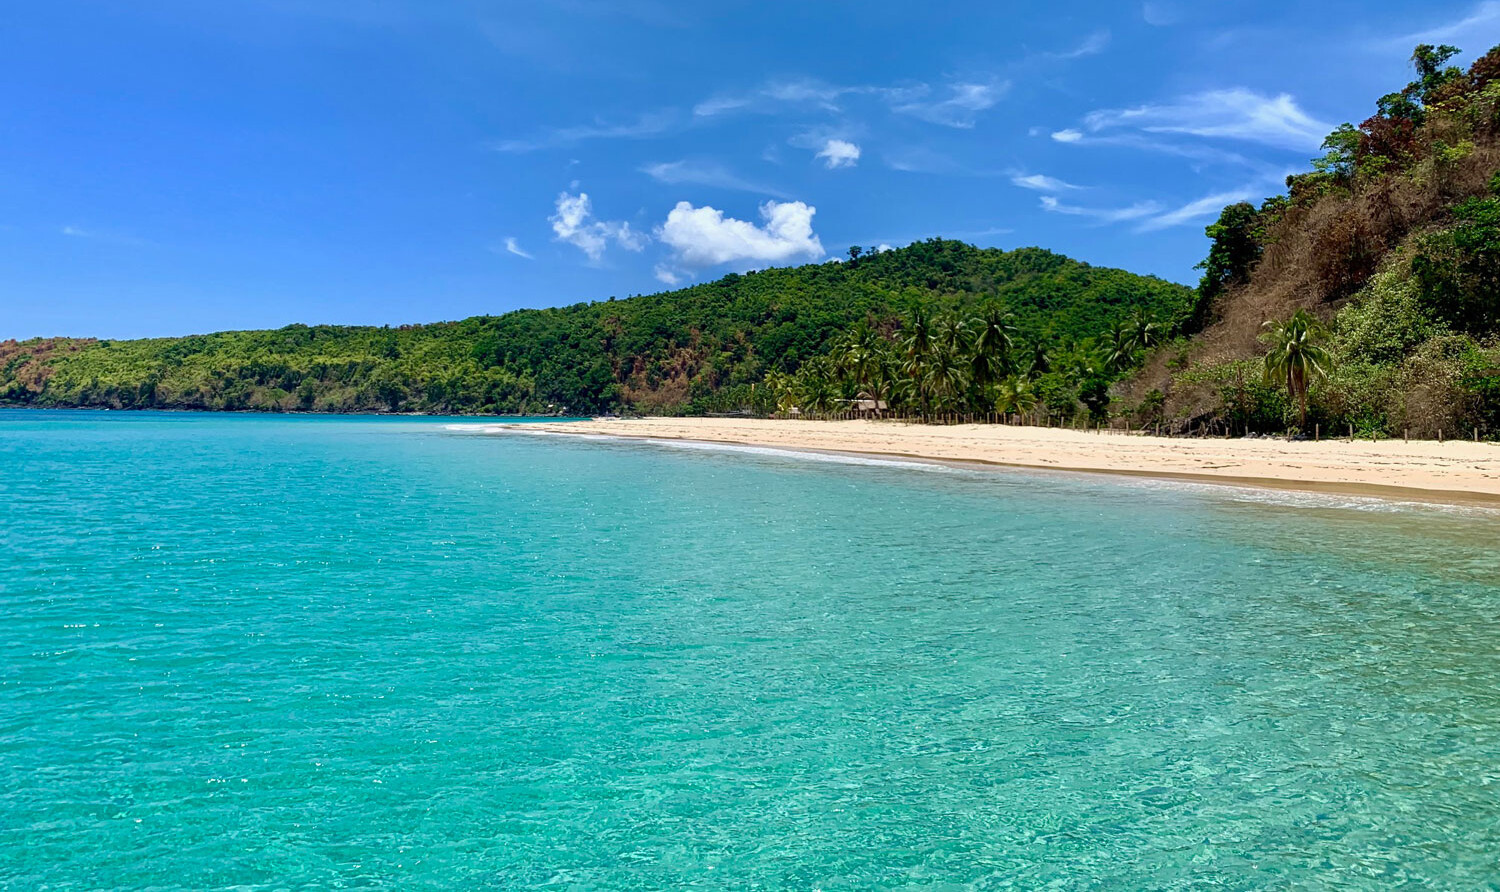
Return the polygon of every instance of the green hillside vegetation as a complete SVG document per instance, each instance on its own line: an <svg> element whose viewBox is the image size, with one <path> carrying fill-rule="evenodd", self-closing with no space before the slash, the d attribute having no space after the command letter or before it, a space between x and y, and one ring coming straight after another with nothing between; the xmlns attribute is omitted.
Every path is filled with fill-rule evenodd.
<svg viewBox="0 0 1500 892"><path fill-rule="evenodd" d="M1493 49L1465 70L1447 64L1458 49L1423 45L1412 56L1417 79L1378 101L1376 113L1358 126L1344 124L1328 137L1312 171L1288 178L1288 191L1259 204L1232 204L1206 232L1212 242L1201 285L1202 333L1157 349L1140 373L1114 388L1115 411L1137 422L1164 424L1173 430L1215 432L1350 431L1370 436L1496 436L1500 429L1500 98L1500 48Z"/></svg>
<svg viewBox="0 0 1500 892"><path fill-rule="evenodd" d="M1158 331L1175 330L1194 315L1195 292L1181 285L1084 264L1035 247L1007 252L936 239L878 253L851 250L851 260L740 274L673 292L399 328L312 326L130 341L52 339L0 342L0 402L11 405L283 411L475 413L688 413L774 410L788 380L813 381L853 330L876 333L882 344L896 344L910 319L1003 318L1008 343L994 373L1013 371L1020 358L1058 356L1070 371L1056 373L1047 403L1081 412L1088 396L1097 404L1125 360L1102 372L1106 340L1128 323ZM884 395L931 409L958 407L958 391L920 385ZM857 396L859 381L829 374L830 399ZM961 389L966 403L987 401L993 382L982 373L977 391L967 378ZM949 327L948 346L968 348L968 329L956 335Z"/></svg>

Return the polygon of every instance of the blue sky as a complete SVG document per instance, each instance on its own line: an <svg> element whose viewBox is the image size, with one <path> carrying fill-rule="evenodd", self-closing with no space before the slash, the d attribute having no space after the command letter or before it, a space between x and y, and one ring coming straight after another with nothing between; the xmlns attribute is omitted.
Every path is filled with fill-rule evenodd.
<svg viewBox="0 0 1500 892"><path fill-rule="evenodd" d="M760 2L384 0L155 0L145 4L24 0L9 5L0 39L0 338L63 334L130 338L304 322L400 324L643 293L741 270L841 256L850 244L900 246L935 234L1002 248L1039 245L1085 260L1191 283L1206 244L1201 229L1225 202L1275 193L1287 172L1304 168L1328 129L1371 114L1375 97L1408 81L1410 47L1420 41L1457 43L1471 58L1500 40L1500 2L1084 2L1018 3Z"/></svg>

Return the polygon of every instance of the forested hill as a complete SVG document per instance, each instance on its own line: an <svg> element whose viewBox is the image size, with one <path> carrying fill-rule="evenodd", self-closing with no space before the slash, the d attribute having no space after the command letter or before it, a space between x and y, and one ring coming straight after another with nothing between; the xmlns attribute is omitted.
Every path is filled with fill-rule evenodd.
<svg viewBox="0 0 1500 892"><path fill-rule="evenodd" d="M857 323L894 330L908 314L1012 312L1019 348L1039 350L1094 340L1131 318L1149 318L1164 329L1175 329L1194 314L1195 291L1163 280L1088 265L1035 247L1004 252L936 239L848 260L742 274L672 292L398 328L309 326L145 340L101 341L62 338L0 342L0 402L8 405L337 412L384 411L477 413L641 411L645 412L730 411L767 398L756 385L770 373L792 373Z"/></svg>
<svg viewBox="0 0 1500 892"><path fill-rule="evenodd" d="M1419 45L1411 56L1415 80L1375 101L1373 114L1358 125L1343 124L1328 136L1310 171L1288 177L1287 190L1260 203L1231 204L1207 231L1211 244L1201 288L1206 329L1194 338L1158 346L1138 375L1114 389L1111 412L1176 429L1279 432L1295 426L1315 436L1320 428L1367 435L1439 437L1459 431L1477 437L1500 438L1500 46L1480 56L1467 68L1446 64L1460 53L1454 46Z"/></svg>

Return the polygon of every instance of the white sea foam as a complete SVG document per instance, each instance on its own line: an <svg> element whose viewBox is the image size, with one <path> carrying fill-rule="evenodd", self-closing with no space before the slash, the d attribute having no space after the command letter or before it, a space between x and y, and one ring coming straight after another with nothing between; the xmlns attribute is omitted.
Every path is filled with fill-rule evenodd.
<svg viewBox="0 0 1500 892"><path fill-rule="evenodd" d="M632 440L669 448L713 452L728 452L804 462L812 462L873 467L883 467L939 473L979 473L967 469L916 459L878 458L846 453L812 451L734 444L648 438L609 437L617 441Z"/></svg>
<svg viewBox="0 0 1500 892"><path fill-rule="evenodd" d="M1195 493L1214 497L1222 501L1304 509L1329 509L1398 514L1419 511L1500 519L1500 509L1485 506L1438 502L1404 498L1266 487L1239 483L1185 480L1168 478L1119 477L1119 484L1142 488Z"/></svg>

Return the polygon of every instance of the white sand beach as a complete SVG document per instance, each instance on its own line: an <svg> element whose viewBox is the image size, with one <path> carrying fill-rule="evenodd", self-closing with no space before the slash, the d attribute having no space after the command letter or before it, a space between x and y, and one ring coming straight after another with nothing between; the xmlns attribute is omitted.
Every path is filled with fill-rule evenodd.
<svg viewBox="0 0 1500 892"><path fill-rule="evenodd" d="M932 426L873 420L827 421L709 418L648 418L485 426L489 429L692 441L1048 469L1171 477L1233 484L1500 504L1500 444L1467 441L1331 440L1294 442L1276 439L1167 438L1118 431L1092 432L1052 428L993 425Z"/></svg>

